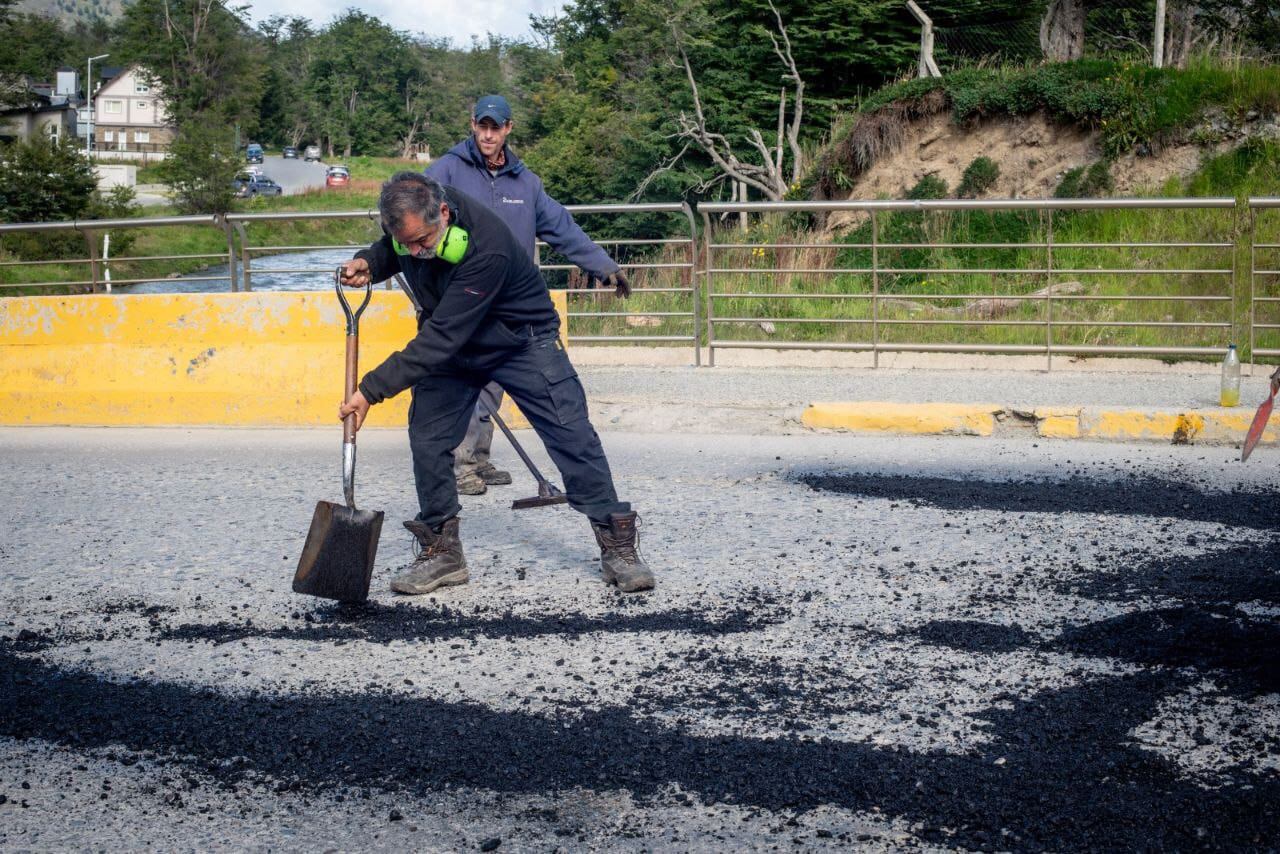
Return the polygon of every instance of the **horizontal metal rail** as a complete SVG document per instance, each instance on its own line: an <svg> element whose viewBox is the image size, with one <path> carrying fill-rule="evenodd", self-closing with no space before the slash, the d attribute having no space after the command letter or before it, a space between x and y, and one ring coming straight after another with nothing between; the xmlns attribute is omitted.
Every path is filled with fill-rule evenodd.
<svg viewBox="0 0 1280 854"><path fill-rule="evenodd" d="M568 312L569 317L692 317L694 312L656 311L635 311L631 312Z"/></svg>
<svg viewBox="0 0 1280 854"><path fill-rule="evenodd" d="M1140 199L1122 198L1100 199L996 199L882 200L861 200L814 202L744 202L699 204L698 211L705 216L723 213L830 213L844 211L866 211L870 212L932 210L946 211L981 210L1040 210L1185 209L1227 209L1236 207L1236 200L1228 197L1207 198L1158 198Z"/></svg>

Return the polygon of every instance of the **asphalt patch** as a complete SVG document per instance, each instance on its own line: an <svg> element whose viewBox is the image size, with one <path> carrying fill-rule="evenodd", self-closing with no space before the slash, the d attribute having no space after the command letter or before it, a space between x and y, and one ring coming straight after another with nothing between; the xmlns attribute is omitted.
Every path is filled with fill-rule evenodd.
<svg viewBox="0 0 1280 854"><path fill-rule="evenodd" d="M551 793L577 788L630 791L640 800L657 797L673 783L709 802L730 802L776 810L805 810L828 804L853 810L875 809L913 824L925 842L983 849L1130 849L1270 846L1280 835L1280 779L1253 775L1208 789L1186 779L1171 761L1133 745L1130 731L1155 715L1161 699L1186 685L1168 671L1109 678L1005 702L982 713L993 740L969 754L917 753L873 745L798 738L698 737L634 717L618 706L550 718L383 692L236 696L184 684L110 681L91 674L64 670L0 647L0 736L41 739L81 749L118 748L192 765L231 788L273 781L278 791L362 786L424 794L451 787L480 787L502 793Z"/></svg>
<svg viewBox="0 0 1280 854"><path fill-rule="evenodd" d="M1271 620L1254 618L1231 608L1190 605L1129 613L1067 628L1055 637L1044 641L1019 627L970 621L931 621L901 634L927 643L974 653L1009 653L1022 649L1115 659L1151 667L1168 668L1188 668L1201 675L1213 676L1218 684L1231 693L1250 696L1280 691L1280 625Z"/></svg>
<svg viewBox="0 0 1280 854"><path fill-rule="evenodd" d="M1237 604L1255 602L1270 605L1280 604L1280 539L1263 545L1246 545L1209 551L1195 556L1159 557L1139 562L1116 560L1104 570L1057 582L1056 586L1062 592L1104 601L1131 601L1137 596L1197 603Z"/></svg>
<svg viewBox="0 0 1280 854"><path fill-rule="evenodd" d="M355 606L335 606L293 615L297 625L262 627L249 623L186 624L162 628L153 633L160 640L201 641L219 644L251 638L312 641L355 641L385 644L400 641L420 641L494 639L526 639L546 636L577 637L594 633L638 633L677 632L708 636L716 636L756 631L786 619L787 615L770 600L759 596L751 606L736 606L718 615L692 610L673 610L633 613L612 612L597 616L560 613L543 615L485 614L483 607L469 613L443 606L428 608L416 605L383 605L371 603Z"/></svg>
<svg viewBox="0 0 1280 854"><path fill-rule="evenodd" d="M1059 479L987 480L844 472L800 474L796 479L815 490L854 496L905 502L915 506L960 511L984 510L1009 512L1062 513L1083 513L1148 517L1219 523L1230 526L1269 530L1280 529L1280 494L1264 491L1211 492L1198 489L1192 483L1138 475L1112 479L1075 476Z"/></svg>

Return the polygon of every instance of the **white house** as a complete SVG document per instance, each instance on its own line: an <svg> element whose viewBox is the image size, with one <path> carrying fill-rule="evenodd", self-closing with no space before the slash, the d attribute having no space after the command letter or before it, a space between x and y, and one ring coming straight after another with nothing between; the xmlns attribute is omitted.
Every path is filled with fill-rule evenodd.
<svg viewBox="0 0 1280 854"><path fill-rule="evenodd" d="M175 132L162 105L157 97L158 93L141 68L135 66L124 69L104 82L94 96L94 136L95 146L99 152L124 152L139 156L167 151Z"/></svg>

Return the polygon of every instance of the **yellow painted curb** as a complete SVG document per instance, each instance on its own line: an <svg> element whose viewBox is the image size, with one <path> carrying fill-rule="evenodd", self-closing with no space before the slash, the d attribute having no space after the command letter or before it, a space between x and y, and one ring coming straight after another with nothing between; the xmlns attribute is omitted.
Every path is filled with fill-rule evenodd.
<svg viewBox="0 0 1280 854"><path fill-rule="evenodd" d="M1253 410L1242 407L1193 410L1135 409L1096 407L1037 407L930 403L924 404L881 402L814 402L806 408L800 420L806 427L902 435L927 435L931 434L995 436L999 424L1001 435L1016 435L1018 430L1034 426L1036 436L1049 439L1087 439L1109 441L1151 441L1178 444L1239 445L1252 422ZM1280 412L1273 416L1259 443L1269 445L1280 444Z"/></svg>
<svg viewBox="0 0 1280 854"><path fill-rule="evenodd" d="M337 425L337 408L342 395L345 321L333 292L260 292L252 293L28 297L0 299L0 425L174 425L317 426ZM362 374L405 345L417 331L412 307L400 292L377 290L360 323L360 364ZM410 396L406 393L371 409L370 426L404 426ZM508 402L502 412L513 427L528 425ZM551 292L558 312L565 317L565 292Z"/></svg>
<svg viewBox="0 0 1280 854"><path fill-rule="evenodd" d="M1002 407L995 405L978 405L934 403L853 402L849 403L811 403L802 414L802 422L806 427L866 432L927 435L934 434L991 436L995 428L995 415Z"/></svg>
<svg viewBox="0 0 1280 854"><path fill-rule="evenodd" d="M1242 442L1252 422L1254 410L1242 408L1212 408L1196 410L1117 410L1085 408L1081 414L1082 435L1087 438L1111 440L1147 440L1166 441L1177 444L1233 444ZM1280 438L1280 413L1272 416L1259 442L1263 444L1275 444Z"/></svg>
<svg viewBox="0 0 1280 854"><path fill-rule="evenodd" d="M1060 407L1041 407L1033 410L1038 435L1044 438L1074 439L1080 437L1080 408Z"/></svg>

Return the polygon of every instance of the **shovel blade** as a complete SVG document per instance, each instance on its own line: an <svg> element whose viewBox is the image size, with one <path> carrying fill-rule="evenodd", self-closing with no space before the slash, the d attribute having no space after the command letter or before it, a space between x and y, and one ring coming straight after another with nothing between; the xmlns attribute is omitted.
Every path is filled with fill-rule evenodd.
<svg viewBox="0 0 1280 854"><path fill-rule="evenodd" d="M367 597L384 515L382 511L354 510L343 505L320 501L317 505L292 584L294 592L345 602L364 602Z"/></svg>
<svg viewBox="0 0 1280 854"><path fill-rule="evenodd" d="M1245 439L1241 457L1242 462L1246 461L1254 448L1259 441L1270 418L1274 403L1274 394L1260 405Z"/></svg>

